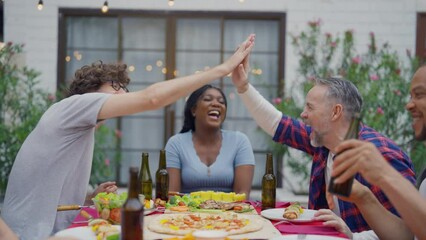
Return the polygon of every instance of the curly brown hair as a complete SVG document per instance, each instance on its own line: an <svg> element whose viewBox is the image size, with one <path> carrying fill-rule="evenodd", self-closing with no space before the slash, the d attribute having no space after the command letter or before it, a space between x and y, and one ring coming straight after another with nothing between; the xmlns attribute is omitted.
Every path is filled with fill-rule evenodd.
<svg viewBox="0 0 426 240"><path fill-rule="evenodd" d="M90 92L94 92L98 90L103 84L112 81L120 83L125 86L129 85L130 79L126 70L128 65L120 63L110 64L105 64L101 61L97 61L89 65L85 65L75 72L74 78L68 90L68 97L77 94L82 94Z"/></svg>

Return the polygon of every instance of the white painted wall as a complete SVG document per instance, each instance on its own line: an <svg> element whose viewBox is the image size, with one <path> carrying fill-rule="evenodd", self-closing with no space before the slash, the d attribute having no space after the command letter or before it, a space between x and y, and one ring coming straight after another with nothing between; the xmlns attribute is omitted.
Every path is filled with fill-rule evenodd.
<svg viewBox="0 0 426 240"><path fill-rule="evenodd" d="M245 0L241 4L240 0L175 0L174 7L169 7L166 0L108 0L110 8L129 9L144 9L176 11L180 10L209 11L262 11L283 12L287 13L286 67L285 79L288 84L295 79L295 71L297 64L289 37L290 33L296 33L306 29L307 22L320 19L323 23L323 30L334 34L338 34L350 29L354 30L359 51L367 46L369 32L375 32L378 44L388 41L396 51L404 53L406 49L415 50L416 18L418 12L426 12L426 0L284 0ZM56 89L57 50L58 40L58 8L100 8L105 0L44 0L44 10L38 11L36 7L38 0L4 0L5 40L25 44L25 52L22 58L25 64L41 72L40 79L43 87L51 91Z"/></svg>

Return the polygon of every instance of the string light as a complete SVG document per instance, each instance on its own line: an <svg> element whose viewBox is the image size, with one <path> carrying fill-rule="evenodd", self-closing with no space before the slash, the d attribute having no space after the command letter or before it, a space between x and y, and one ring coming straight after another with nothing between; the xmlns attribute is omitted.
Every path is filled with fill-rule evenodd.
<svg viewBox="0 0 426 240"><path fill-rule="evenodd" d="M44 1L40 0L39 1L37 5L37 8L40 12L43 8L43 2Z"/></svg>
<svg viewBox="0 0 426 240"><path fill-rule="evenodd" d="M171 6L169 7L174 6L174 0L168 0L168 5Z"/></svg>
<svg viewBox="0 0 426 240"><path fill-rule="evenodd" d="M107 13L109 9L108 5L108 1L106 0L103 5L101 9L101 10L103 13Z"/></svg>

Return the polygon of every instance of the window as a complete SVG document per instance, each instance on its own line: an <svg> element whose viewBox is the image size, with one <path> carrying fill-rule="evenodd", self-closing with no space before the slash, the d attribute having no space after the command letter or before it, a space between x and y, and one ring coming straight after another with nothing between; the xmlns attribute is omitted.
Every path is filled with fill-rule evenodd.
<svg viewBox="0 0 426 240"><path fill-rule="evenodd" d="M426 61L426 13L419 13L417 17L417 25L416 44L416 56L420 58L422 63Z"/></svg>
<svg viewBox="0 0 426 240"><path fill-rule="evenodd" d="M275 96L283 87L281 83L284 75L284 50L285 14L275 13L257 13L213 12L209 13L189 12L122 12L116 13L112 11L106 16L94 11L87 11L67 9L60 9L60 30L58 87L68 83L76 70L82 66L100 60L107 62L124 61L130 68L131 83L128 90L135 91L157 82L205 70L222 62L235 51L237 45L251 33L256 33L256 46L251 55L251 82L268 100ZM159 150L163 148L169 137L179 132L182 126L185 99L181 99L167 108L106 121L114 128L119 128L123 132L120 146L122 161L117 172L117 182L126 183L128 166L140 166L142 151L149 152L151 173L156 171L159 154ZM236 94L230 79L226 78L212 83L221 87L227 95L228 103L227 119L224 124L224 129L237 130L247 134L252 144L257 162L253 184L259 188L264 171L265 155L267 151L266 136L256 125ZM282 162L278 161L275 169L280 169Z"/></svg>

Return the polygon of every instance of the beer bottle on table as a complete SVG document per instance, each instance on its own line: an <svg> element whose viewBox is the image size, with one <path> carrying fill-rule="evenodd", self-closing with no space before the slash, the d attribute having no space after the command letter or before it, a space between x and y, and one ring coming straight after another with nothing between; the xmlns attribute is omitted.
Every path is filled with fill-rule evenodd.
<svg viewBox="0 0 426 240"><path fill-rule="evenodd" d="M164 149L160 150L159 165L155 175L156 177L156 199L162 199L160 200L168 201L169 181L169 175L166 168L166 154Z"/></svg>
<svg viewBox="0 0 426 240"><path fill-rule="evenodd" d="M351 193L354 176L351 177L351 178L346 181L342 183L336 184L334 182L334 177L331 177L328 189L329 192L338 195L342 196L349 197L350 193ZM361 119L360 113L356 113L352 118L348 131L345 136L344 140L353 139L357 139L358 137L359 130Z"/></svg>
<svg viewBox="0 0 426 240"><path fill-rule="evenodd" d="M140 193L144 195L146 200L151 200L152 198L152 180L149 165L149 154L143 151L142 155L142 159L141 166L139 174L139 180L141 189Z"/></svg>
<svg viewBox="0 0 426 240"><path fill-rule="evenodd" d="M121 209L121 240L143 240L143 227L144 207L139 200L138 193L139 195L138 171L137 167L131 167L129 170L130 177L129 178L128 197Z"/></svg>
<svg viewBox="0 0 426 240"><path fill-rule="evenodd" d="M266 164L265 173L262 179L262 210L271 208L275 208L276 196L276 177L274 176L273 163L272 155L271 153L267 153L266 158Z"/></svg>

